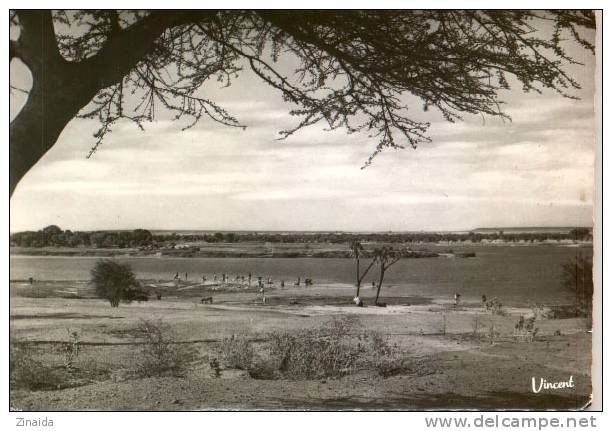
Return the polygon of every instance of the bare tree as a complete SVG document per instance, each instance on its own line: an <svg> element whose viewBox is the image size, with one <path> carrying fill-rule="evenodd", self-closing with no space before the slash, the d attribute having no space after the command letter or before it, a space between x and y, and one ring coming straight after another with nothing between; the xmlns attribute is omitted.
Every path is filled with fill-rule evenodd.
<svg viewBox="0 0 612 431"><path fill-rule="evenodd" d="M577 62L564 51L564 40L572 39L588 50L595 51L582 29L595 29L595 19L592 11L521 11L517 10L423 11L272 11L210 10L188 11L71 11L23 10L10 12L10 24L18 38L10 40L10 60L22 60L34 78L24 106L10 125L10 189L11 195L22 177L54 145L65 126L75 117L96 119L101 123L88 156L94 153L115 122L123 118L133 121L140 127L161 111L188 118L187 128L205 116L233 128L244 126L215 102L200 96L197 90L214 78L228 86L243 68L248 68L296 107L290 113L300 118L295 127L279 132L286 138L302 128L323 121L332 129L343 128L349 133L365 131L378 142L365 166L384 148L402 148L430 140L426 134L429 124L408 115L408 94L421 100L424 111L435 106L449 122L460 119L463 113L508 117L501 109L498 91L509 88L509 76L514 76L525 92L551 89L563 96L573 97L570 91L580 87L564 67ZM294 58L294 73L284 73L277 62L281 56ZM550 32L536 30L546 25Z"/></svg>
<svg viewBox="0 0 612 431"><path fill-rule="evenodd" d="M383 247L376 249L374 253L374 259L379 269L379 278L377 286L377 291L375 300L375 304L379 306L379 297L382 285L386 271L393 265L399 261L403 256L405 252L404 250L397 250L391 247L387 246L383 246Z"/></svg>
<svg viewBox="0 0 612 431"><path fill-rule="evenodd" d="M360 272L360 258L364 249L362 245L359 241L352 241L350 245L350 249L356 261L356 297L359 297L361 284L363 280L373 266L377 262L373 258L370 263L363 272Z"/></svg>

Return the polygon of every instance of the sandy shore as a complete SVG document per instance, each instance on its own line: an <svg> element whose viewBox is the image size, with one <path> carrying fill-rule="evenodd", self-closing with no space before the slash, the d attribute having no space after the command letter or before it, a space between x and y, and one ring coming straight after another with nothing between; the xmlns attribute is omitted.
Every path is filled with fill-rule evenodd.
<svg viewBox="0 0 612 431"><path fill-rule="evenodd" d="M504 309L504 315L491 315L476 301L465 300L455 307L450 298L405 297L383 298L389 305L385 308L372 306L373 292L364 291L366 308L351 306L352 288L345 286L324 286L267 290L267 303L263 304L255 289L238 289L228 286L213 291L208 287L169 287L161 300L127 304L114 309L102 300L87 297L87 285L66 285L59 282L38 286L39 298L21 296L27 287L14 282L11 288L11 335L13 341L29 343L51 358L56 352L58 343L66 342L68 331L78 331L81 344L80 360L105 371L103 375L76 387L47 391L15 390L11 392L11 407L18 410L90 410L295 409L409 409L445 408L518 409L579 408L586 403L590 390L590 334L585 331L585 320L577 318L536 320L538 335L534 342L519 342L513 335L515 325L520 315L528 316L532 311L529 307ZM220 378L215 378L207 361L196 362L185 377L126 378L125 373L133 360L134 339L128 333L142 319L160 318L174 329L179 342L192 343L203 357L218 354L221 340L234 334L241 334L262 345L265 334L274 331L296 331L323 326L340 316L351 316L355 333L363 330L377 331L402 348L415 366L406 374L385 378L362 371L337 379L306 381L253 379L241 370L222 369ZM572 375L576 388L536 393L531 390L531 379L566 380ZM212 292L214 304L199 304L200 296ZM498 335L493 339L486 337L492 326Z"/></svg>

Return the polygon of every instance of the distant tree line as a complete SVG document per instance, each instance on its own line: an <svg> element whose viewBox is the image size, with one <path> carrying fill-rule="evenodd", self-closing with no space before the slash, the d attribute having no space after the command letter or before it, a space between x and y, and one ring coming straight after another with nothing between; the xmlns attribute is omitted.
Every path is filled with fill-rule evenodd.
<svg viewBox="0 0 612 431"><path fill-rule="evenodd" d="M59 227L55 225L50 225L38 231L28 231L16 233L11 235L11 244L16 246L25 247L78 247L80 246L106 248L106 247L119 248L148 246L154 243L154 238L150 231L143 229L138 229L131 231L93 231L95 232L63 230Z"/></svg>
<svg viewBox="0 0 612 431"><path fill-rule="evenodd" d="M359 233L325 232L308 233L300 232L283 233L257 232L224 232L193 234L153 234L144 228L131 231L77 231L63 230L54 224L38 231L17 232L11 235L11 245L23 247L80 247L117 248L166 247L182 243L196 242L219 243L250 242L293 243L350 243L354 241L384 243L428 243L469 241L475 243L498 240L510 242L539 242L549 240L592 240L592 230L588 228L576 228L566 232L518 232L506 233L502 231L482 233L478 232L455 233L433 232L400 232Z"/></svg>

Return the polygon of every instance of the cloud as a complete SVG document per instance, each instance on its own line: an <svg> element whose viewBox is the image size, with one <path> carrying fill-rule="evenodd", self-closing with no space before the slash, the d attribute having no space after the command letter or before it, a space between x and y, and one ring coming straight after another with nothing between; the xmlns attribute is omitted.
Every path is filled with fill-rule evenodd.
<svg viewBox="0 0 612 431"><path fill-rule="evenodd" d="M594 149L594 119L590 97L577 101L550 95L524 95L519 91L508 92L506 110L514 121L467 116L464 122L448 123L434 115L430 131L432 143L420 145L417 150L383 151L367 169L360 169L377 144L363 133L347 134L344 130L324 131L325 124L311 126L284 140L278 140L278 131L295 125L297 120L288 114L291 105L261 84L245 78L227 90L209 89L212 98L247 126L246 130L225 127L205 118L190 130L180 131L184 124L165 120L145 125L145 133L127 121L119 123L91 159L86 159L97 125L91 120L74 119L51 150L23 180L11 201L11 230L37 229L52 222L71 229L119 228L196 229L321 229L378 230L462 229L480 226L587 224L592 220ZM415 104L415 117L430 118Z"/></svg>

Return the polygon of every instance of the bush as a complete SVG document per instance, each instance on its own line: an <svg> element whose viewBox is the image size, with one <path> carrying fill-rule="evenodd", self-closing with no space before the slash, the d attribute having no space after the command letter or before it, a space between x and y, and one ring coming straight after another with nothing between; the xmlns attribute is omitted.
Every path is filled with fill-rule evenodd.
<svg viewBox="0 0 612 431"><path fill-rule="evenodd" d="M71 331L67 329L70 341L66 342L63 347L64 361L64 365L67 369L71 370L75 362L79 355L80 347L80 342L79 335L77 331Z"/></svg>
<svg viewBox="0 0 612 431"><path fill-rule="evenodd" d="M505 315L505 313L503 309L502 308L502 303L496 298L494 298L490 300L485 302L484 304L486 311L493 315Z"/></svg>
<svg viewBox="0 0 612 431"><path fill-rule="evenodd" d="M243 337L232 336L223 340L222 347L223 360L227 367L243 369L254 379L274 379L285 378L295 380L309 380L341 377L360 369L373 370L382 377L386 377L412 372L411 365L401 349L396 345L390 345L387 338L376 332L364 332L352 333L355 323L351 318L333 319L329 325L313 329L303 329L293 332L275 331L267 335L267 350L263 356L256 355L251 342Z"/></svg>
<svg viewBox="0 0 612 431"><path fill-rule="evenodd" d="M50 390L59 389L66 380L65 376L59 371L45 365L41 362L34 359L34 351L27 346L11 343L9 364L10 372L10 383L11 389L46 390Z"/></svg>
<svg viewBox="0 0 612 431"><path fill-rule="evenodd" d="M322 328L301 330L294 334L277 332L269 333L269 354L274 368L279 371L282 375L291 379L302 380L313 379L325 377L339 377L347 374L356 367L361 351L360 346L347 338L348 330L352 323L346 320L334 320L329 328Z"/></svg>
<svg viewBox="0 0 612 431"><path fill-rule="evenodd" d="M562 265L563 273L563 283L564 287L573 291L575 295L576 311L576 316L590 317L592 313L592 304L594 288L593 282L592 259L578 254L575 258Z"/></svg>
<svg viewBox="0 0 612 431"><path fill-rule="evenodd" d="M376 332L366 333L365 337L369 340L368 351L364 357L364 366L373 368L380 376L385 378L397 375L405 374L410 371L410 365L397 345L390 345L385 337L379 333Z"/></svg>
<svg viewBox="0 0 612 431"><path fill-rule="evenodd" d="M277 376L276 370L274 369L272 365L263 361L259 360L251 364L247 371L250 377L255 379L264 380L274 380Z"/></svg>
<svg viewBox="0 0 612 431"><path fill-rule="evenodd" d="M196 358L196 350L191 346L176 343L175 335L171 330L169 326L160 320L142 320L137 328L137 334L145 340L141 352L141 357L136 369L136 374L142 377L161 376L165 375L180 376L183 374L187 367Z"/></svg>
<svg viewBox="0 0 612 431"><path fill-rule="evenodd" d="M244 337L239 337L232 335L231 337L222 339L222 353L224 362L226 367L247 370L250 368L253 361L254 353L253 347L248 339Z"/></svg>
<svg viewBox="0 0 612 431"><path fill-rule="evenodd" d="M105 259L97 261L94 267L91 271L92 283L94 284L96 295L101 298L108 300L112 307L118 307L121 300L130 302L129 301L144 294L140 289L134 274L129 264L116 262L117 261Z"/></svg>
<svg viewBox="0 0 612 431"><path fill-rule="evenodd" d="M535 315L525 320L524 316L520 316L519 320L515 326L514 336L517 341L522 341L533 342L540 328L535 327Z"/></svg>

